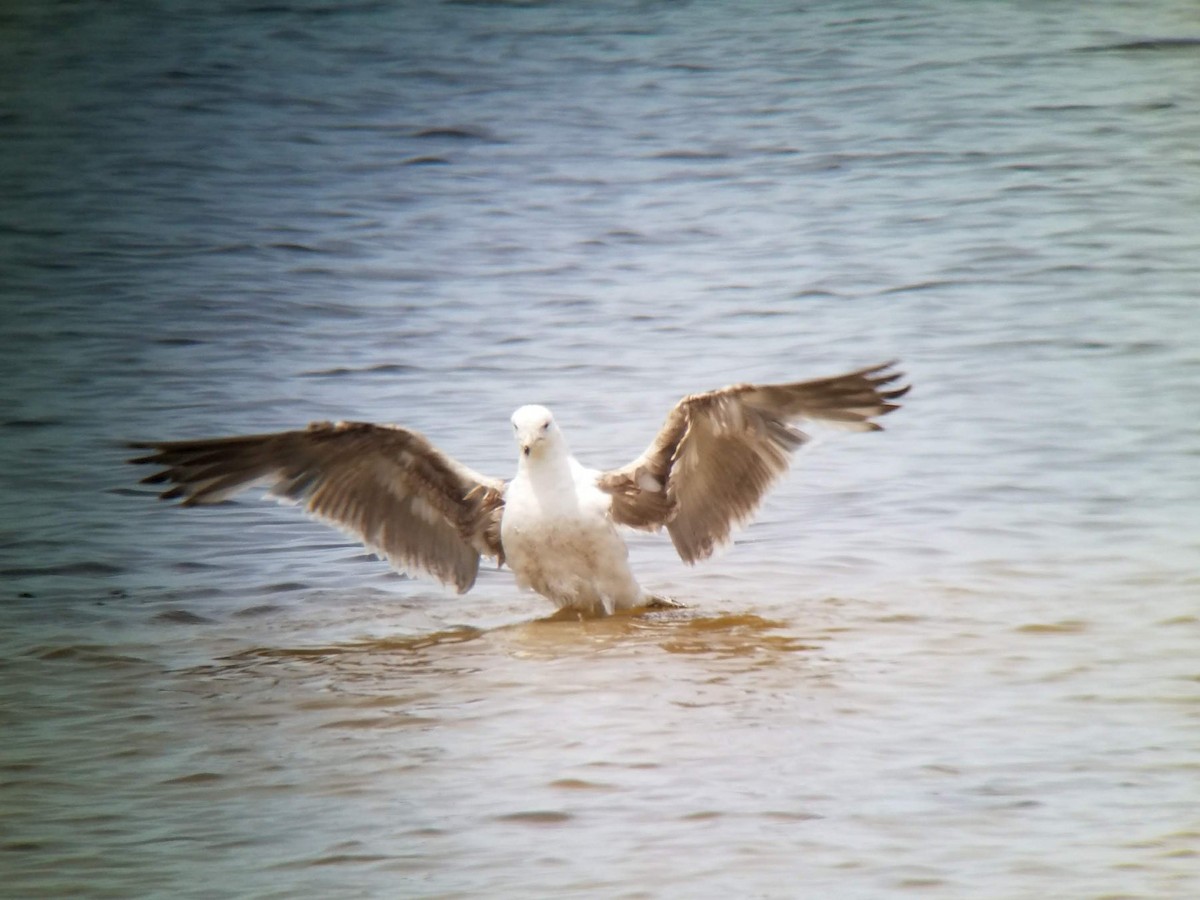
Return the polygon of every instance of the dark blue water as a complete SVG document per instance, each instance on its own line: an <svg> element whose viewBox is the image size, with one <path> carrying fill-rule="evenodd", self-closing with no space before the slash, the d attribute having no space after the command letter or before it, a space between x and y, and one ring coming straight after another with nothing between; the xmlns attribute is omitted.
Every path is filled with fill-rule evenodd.
<svg viewBox="0 0 1200 900"><path fill-rule="evenodd" d="M0 869L13 896L797 896L959 896L1188 897L1198 892L1195 752L1200 533L1200 314L1200 16L1191 3L842 3L360 3L80 3L10 3L0 14L0 792ZM644 585L688 602L688 615L595 623L536 623L550 608L490 570L466 598L399 577L338 534L252 496L212 510L174 510L137 486L120 441L270 430L337 418L403 422L476 469L504 477L514 468L507 415L527 401L553 406L577 456L600 468L629 461L680 395L729 383L813 377L900 356L916 388L882 435L835 437L810 450L727 554L690 570L662 539L634 537L633 560Z"/></svg>

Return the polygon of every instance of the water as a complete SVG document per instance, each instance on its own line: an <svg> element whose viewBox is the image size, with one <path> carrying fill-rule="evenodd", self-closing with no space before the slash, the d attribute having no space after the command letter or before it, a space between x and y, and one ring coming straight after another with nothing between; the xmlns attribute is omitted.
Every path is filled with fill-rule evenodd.
<svg viewBox="0 0 1200 900"><path fill-rule="evenodd" d="M1200 893L1197 756L1200 521L1200 315L1200 18L1193 4L910 3L905 5L652 3L99 3L9 4L0 18L0 270L3 274L0 415L0 894L16 897L701 897L1193 897ZM631 555L644 585L687 602L687 612L579 623L537 621L552 609L489 568L466 598L397 576L337 534L253 496L213 510L177 510L137 487L118 442L287 428L328 417L404 422L478 470L506 476L514 467L507 415L522 402L550 404L581 459L602 468L627 462L682 394L739 380L785 380L827 374L899 355L916 387L883 434L834 438L810 449L727 554L688 570L661 537L634 536Z"/></svg>

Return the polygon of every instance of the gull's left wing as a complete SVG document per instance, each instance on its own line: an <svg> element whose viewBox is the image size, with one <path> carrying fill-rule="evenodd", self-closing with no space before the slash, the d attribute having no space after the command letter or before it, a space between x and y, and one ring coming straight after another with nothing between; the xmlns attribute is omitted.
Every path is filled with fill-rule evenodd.
<svg viewBox="0 0 1200 900"><path fill-rule="evenodd" d="M893 411L909 387L893 387L902 376L891 362L832 377L787 384L765 385L740 384L683 398L671 411L655 439L643 454L625 467L600 474L597 485L612 496L612 517L617 523L651 531L665 526L681 558L689 564L709 557L716 547L728 541L732 528L749 520L769 487L788 469L791 453L809 439L790 423L804 419L828 422L855 432L882 429L873 419Z"/></svg>

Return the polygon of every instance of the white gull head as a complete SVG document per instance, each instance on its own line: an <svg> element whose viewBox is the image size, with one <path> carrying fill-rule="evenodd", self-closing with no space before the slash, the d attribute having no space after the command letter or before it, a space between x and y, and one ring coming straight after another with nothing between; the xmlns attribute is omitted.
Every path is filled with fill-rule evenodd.
<svg viewBox="0 0 1200 900"><path fill-rule="evenodd" d="M511 417L515 438L524 458L541 457L551 452L566 452L566 444L550 410L540 405L525 405L516 410Z"/></svg>

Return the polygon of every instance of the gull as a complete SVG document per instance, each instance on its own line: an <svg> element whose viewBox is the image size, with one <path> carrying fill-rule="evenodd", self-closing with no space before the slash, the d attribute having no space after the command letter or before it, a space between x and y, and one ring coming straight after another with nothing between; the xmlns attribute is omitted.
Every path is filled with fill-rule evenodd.
<svg viewBox="0 0 1200 900"><path fill-rule="evenodd" d="M354 422L316 422L301 430L210 439L131 443L130 448L154 451L129 462L159 466L142 484L171 485L159 495L187 506L217 503L257 483L266 483L269 494L282 502L302 505L308 514L351 535L404 574L427 574L463 594L473 586L483 555L509 567L518 584L581 616L596 617L653 604L630 570L627 547L618 526L649 531L666 530L681 560L690 565L707 558L753 516L768 488L787 471L792 453L810 439L795 423L816 420L854 431L881 431L875 418L893 411L909 388L894 385L902 377L891 362L827 378L781 384L738 384L685 397L676 404L646 450L629 464L613 470L593 470L575 460L550 410L540 405L521 406L510 417L519 451L516 474L508 482L482 475L445 454L418 432L395 425Z"/></svg>

